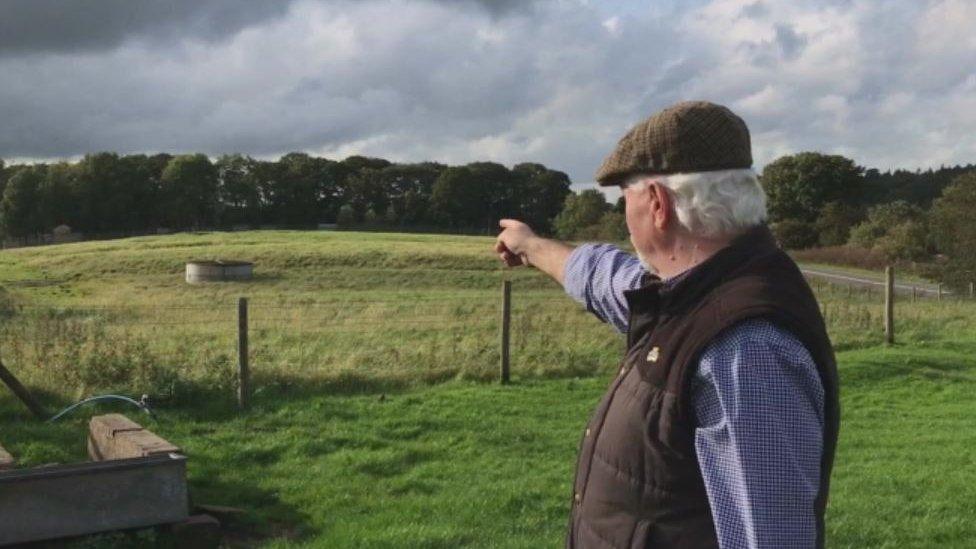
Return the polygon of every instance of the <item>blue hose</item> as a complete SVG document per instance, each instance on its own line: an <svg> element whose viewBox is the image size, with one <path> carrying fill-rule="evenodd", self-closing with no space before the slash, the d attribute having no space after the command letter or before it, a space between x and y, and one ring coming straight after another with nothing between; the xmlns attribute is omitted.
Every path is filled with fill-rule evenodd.
<svg viewBox="0 0 976 549"><path fill-rule="evenodd" d="M75 409L87 403L108 400L120 400L134 405L148 414L155 420L157 418L150 408L148 395L143 395L139 402L128 397L117 395L101 395L99 396L89 397L66 408L47 421L54 422L63 416L69 413Z"/></svg>

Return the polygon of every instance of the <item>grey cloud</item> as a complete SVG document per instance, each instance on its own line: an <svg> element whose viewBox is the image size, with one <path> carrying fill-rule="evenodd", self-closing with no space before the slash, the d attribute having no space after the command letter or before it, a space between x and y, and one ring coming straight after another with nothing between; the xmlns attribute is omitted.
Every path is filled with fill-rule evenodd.
<svg viewBox="0 0 976 549"><path fill-rule="evenodd" d="M86 1L50 0L4 0L0 5L0 56L36 52L47 53L54 52L73 53L114 48L129 38L159 39L189 37L210 41L222 38L243 28L284 14L292 1L224 0L108 0Z"/></svg>
<svg viewBox="0 0 976 549"><path fill-rule="evenodd" d="M765 162L780 154L803 150L848 151L864 165L915 167L935 160L970 162L976 121L958 106L973 96L964 75L976 73L976 60L964 46L942 56L923 55L906 35L926 7L892 11L867 2L847 12L812 12L770 0L753 9L755 19L744 21L739 10L719 11L718 20L704 29L675 17L627 12L611 32L600 23L619 13L598 2L480 2L476 0L375 0L329 1L298 0L272 25L266 20L229 24L227 30L252 25L248 33L230 31L206 44L175 45L165 41L198 23L176 23L115 36L115 46L70 48L55 55L0 54L0 157L56 158L100 150L124 152L239 152L268 157L297 149L331 156L360 153L406 161L435 160L457 164L483 158L504 162L538 161L569 173L576 183L587 183L605 154L631 125L659 109L681 99L707 99L736 107L752 128L757 159ZM829 18L858 14L854 32L839 34L772 23L793 21L796 14ZM721 31L738 21L773 37L758 42L754 35ZM192 21L213 21L213 11L196 11ZM935 127L940 135L920 143L917 138ZM700 14L694 9L685 12L691 21ZM834 52L837 39L850 40Z"/></svg>
<svg viewBox="0 0 976 549"><path fill-rule="evenodd" d="M765 16L770 12L768 8L762 1L757 1L743 7L740 12L741 16L749 18L761 18Z"/></svg>
<svg viewBox="0 0 976 549"><path fill-rule="evenodd" d="M775 41L779 48L784 59L788 60L792 60L799 56L806 44L806 38L798 34L790 25L780 23L775 26Z"/></svg>
<svg viewBox="0 0 976 549"><path fill-rule="evenodd" d="M467 3L479 6L496 15L506 14L517 11L529 11L537 4L542 2L538 0L463 0L459 3L458 0L437 0L446 3L454 4L463 3Z"/></svg>
<svg viewBox="0 0 976 549"><path fill-rule="evenodd" d="M355 47L367 48L358 55L331 56L328 44L319 52L287 27L249 42L214 46L202 58L172 59L161 65L154 64L154 52L137 48L78 58L62 55L37 58L9 58L0 68L10 79L0 87L0 156L60 156L105 149L127 152L143 150L196 150L209 153L237 151L263 155L298 149L315 149L403 130L428 143L445 134L456 140L476 139L505 131L517 117L546 100L532 56L523 55L521 39L481 44L476 38L478 28L491 28L485 15L457 13L418 1L392 19L380 17L389 13L389 6L378 2L304 4L303 8L330 10L316 15L326 24L346 17L355 27ZM539 32L536 26L511 21L506 31L518 34ZM302 24L307 14L292 14L288 23ZM246 59L246 66L230 67L239 59Z"/></svg>
<svg viewBox="0 0 976 549"><path fill-rule="evenodd" d="M738 44L737 49L745 53L755 65L765 67L777 67L781 61L793 61L801 55L807 43L806 37L797 33L789 24L777 23L774 27L774 36L772 40L751 41Z"/></svg>

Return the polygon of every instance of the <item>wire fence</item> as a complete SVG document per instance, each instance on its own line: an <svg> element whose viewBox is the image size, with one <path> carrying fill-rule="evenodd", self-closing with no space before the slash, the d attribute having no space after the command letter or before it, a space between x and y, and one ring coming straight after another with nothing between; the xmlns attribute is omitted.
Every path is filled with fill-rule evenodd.
<svg viewBox="0 0 976 549"><path fill-rule="evenodd" d="M389 294L376 297L356 296L310 301L282 302L260 297L249 300L245 330L248 343L246 357L257 386L310 380L349 388L387 383L434 382L452 378L497 380L502 355L503 300L497 291L442 295ZM216 389L230 394L240 383L240 320L237 302L215 304L180 305L77 303L66 305L14 305L0 312L0 357L25 372L29 381L64 392L68 388L87 393L95 389L174 394L195 388ZM516 376L583 375L598 370L620 345L620 339L560 292L527 291L517 296L508 312L508 349Z"/></svg>
<svg viewBox="0 0 976 549"><path fill-rule="evenodd" d="M373 295L362 293L332 298L288 301L261 295L248 300L246 334L248 341L246 359L256 387L314 382L344 389L454 379L498 380L507 355L513 377L573 377L613 369L624 339L558 290L514 290L507 314L507 337L502 334L506 316L503 295L496 289L440 294L405 292ZM237 301L198 304L92 303L10 305L0 310L0 358L21 371L30 383L80 397L100 389L179 396L203 389L232 394L240 384L240 321ZM887 317L882 293L870 286L858 287L811 279L831 336L840 349L881 342ZM973 320L971 300L920 300L908 308L901 297L897 317L900 330L935 333Z"/></svg>

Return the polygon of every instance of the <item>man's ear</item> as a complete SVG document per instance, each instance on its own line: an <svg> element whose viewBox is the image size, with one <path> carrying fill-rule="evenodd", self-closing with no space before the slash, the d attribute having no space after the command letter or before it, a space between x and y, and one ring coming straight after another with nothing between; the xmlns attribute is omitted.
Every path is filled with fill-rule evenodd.
<svg viewBox="0 0 976 549"><path fill-rule="evenodd" d="M650 204L652 219L655 226L658 230L664 230L670 225L673 215L673 200L668 190L662 185L655 180L647 187L650 194Z"/></svg>

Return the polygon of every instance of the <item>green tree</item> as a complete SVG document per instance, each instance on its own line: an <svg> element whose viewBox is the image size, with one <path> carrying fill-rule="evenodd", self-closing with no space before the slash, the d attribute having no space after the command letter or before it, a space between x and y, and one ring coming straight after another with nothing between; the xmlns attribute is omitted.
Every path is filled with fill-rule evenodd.
<svg viewBox="0 0 976 549"><path fill-rule="evenodd" d="M339 209L336 220L337 224L340 228L349 228L354 226L363 220L357 219L355 213L350 205L344 204Z"/></svg>
<svg viewBox="0 0 976 549"><path fill-rule="evenodd" d="M434 183L447 166L431 162L414 164L394 164L378 171L377 176L385 190L389 204L385 222L389 224L418 225L431 222L430 202Z"/></svg>
<svg viewBox="0 0 976 549"><path fill-rule="evenodd" d="M526 222L538 232L550 235L553 231L553 221L562 209L567 196L571 194L570 186L571 182L567 174L559 171L551 170L540 164L532 163L524 163L513 166L512 173L516 183L516 209L519 218Z"/></svg>
<svg viewBox="0 0 976 549"><path fill-rule="evenodd" d="M900 200L870 208L866 220L852 229L849 242L854 246L881 251L890 260L904 259L909 260L922 260L928 255L927 236L927 224L925 211L914 205Z"/></svg>
<svg viewBox="0 0 976 549"><path fill-rule="evenodd" d="M472 220L475 227L489 233L497 229L498 219L519 217L521 213L519 206L520 198L516 195L519 190L512 172L503 165L492 162L475 162L466 165L472 179L471 185L478 190L478 195L483 201L482 206Z"/></svg>
<svg viewBox="0 0 976 549"><path fill-rule="evenodd" d="M929 237L928 226L924 219L907 221L890 228L885 236L876 243L875 248L883 253L889 260L897 260L922 261L930 257Z"/></svg>
<svg viewBox="0 0 976 549"><path fill-rule="evenodd" d="M151 157L142 154L120 157L118 165L120 177L121 192L125 193L128 205L120 217L116 230L133 231L142 231L152 228L158 227L161 214L161 174L170 156L165 154L166 162L159 155Z"/></svg>
<svg viewBox="0 0 976 549"><path fill-rule="evenodd" d="M9 180L0 201L0 221L4 234L8 236L21 237L36 235L43 231L40 190L46 175L46 166L40 165L18 170Z"/></svg>
<svg viewBox="0 0 976 549"><path fill-rule="evenodd" d="M338 169L340 174L347 176L363 170L379 170L393 165L390 161L380 158L368 157L357 155L348 157L339 163Z"/></svg>
<svg viewBox="0 0 976 549"><path fill-rule="evenodd" d="M331 196L334 183L330 162L324 159L312 157L307 154L294 152L285 155L279 159L276 179L270 197L270 204L274 221L279 224L293 226L312 226L323 220L322 210L327 196Z"/></svg>
<svg viewBox="0 0 976 549"><path fill-rule="evenodd" d="M75 228L79 214L77 197L75 193L77 172L76 166L66 162L61 162L48 167L38 189L38 195L41 223L45 230L49 230L57 226L65 224Z"/></svg>
<svg viewBox="0 0 976 549"><path fill-rule="evenodd" d="M172 228L197 228L214 226L216 219L217 191L217 170L208 157L202 154L191 154L173 157L162 172L162 191L165 203L165 220Z"/></svg>
<svg viewBox="0 0 976 549"><path fill-rule="evenodd" d="M587 228L594 231L593 237L585 236L583 238L618 242L627 241L629 238L629 232L626 223L625 214L612 210L604 213L597 224Z"/></svg>
<svg viewBox="0 0 976 549"><path fill-rule="evenodd" d="M976 223L972 222L973 213L976 209L976 171L956 177L951 184L943 190L941 197L935 200L930 215L930 221L935 242L939 250L947 256L943 277L950 285L960 290L966 288L970 282L976 281Z"/></svg>
<svg viewBox="0 0 976 549"><path fill-rule="evenodd" d="M862 217L860 208L841 201L834 201L824 205L815 224L815 228L818 234L819 244L823 246L838 246L847 243L852 227L858 223Z"/></svg>
<svg viewBox="0 0 976 549"><path fill-rule="evenodd" d="M218 200L221 206L220 211L220 224L226 226L242 224L258 225L261 221L261 207L260 194L255 180L251 175L252 168L255 162L253 158L239 154L232 154L219 157L215 164L218 180Z"/></svg>
<svg viewBox="0 0 976 549"><path fill-rule="evenodd" d="M554 225L557 236L564 239L585 238L584 230L592 226L599 225L605 213L611 211L611 206L600 191L592 189L587 189L578 194L572 194L566 197L563 209L554 220Z"/></svg>
<svg viewBox="0 0 976 549"><path fill-rule="evenodd" d="M435 217L440 224L456 230L470 230L483 227L486 206L488 199L486 189L476 181L470 169L466 167L449 167L443 171L435 182L432 191L431 204Z"/></svg>
<svg viewBox="0 0 976 549"><path fill-rule="evenodd" d="M367 157L354 155L336 163L333 168L333 177L335 182L334 205L334 213L338 212L339 205L348 204L349 200L348 194L350 181L362 172L368 170L372 171L381 170L392 165L392 163L384 159Z"/></svg>
<svg viewBox="0 0 976 549"><path fill-rule="evenodd" d="M129 220L135 205L129 177L117 154L109 151L86 155L76 166L75 189L75 193L78 198L78 224L84 232L101 233L118 231Z"/></svg>
<svg viewBox="0 0 976 549"><path fill-rule="evenodd" d="M250 185L257 189L260 215L259 216L259 223L274 223L276 215L274 211L278 182L281 176L280 163L273 161L265 161L255 160L250 164L247 176Z"/></svg>
<svg viewBox="0 0 976 549"><path fill-rule="evenodd" d="M793 219L787 219L770 224L770 228L780 246L786 249L802 249L812 247L817 243L818 239L816 228L812 223Z"/></svg>
<svg viewBox="0 0 976 549"><path fill-rule="evenodd" d="M370 224L375 224L379 218L384 217L389 206L389 196L385 181L380 170L368 169L363 169L348 178L346 182L346 193L345 204L351 207L356 221L365 221L367 212L372 212Z"/></svg>
<svg viewBox="0 0 976 549"><path fill-rule="evenodd" d="M826 155L814 152L804 152L798 154L781 157L766 166L762 172L761 182L766 194L770 222L774 223L789 220L811 223L815 222L826 204L837 201L848 203L860 203L863 198L863 170L850 159L837 155Z"/></svg>
<svg viewBox="0 0 976 549"><path fill-rule="evenodd" d="M614 211L622 214L626 214L626 202L624 197L620 196L616 202L614 206Z"/></svg>

